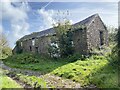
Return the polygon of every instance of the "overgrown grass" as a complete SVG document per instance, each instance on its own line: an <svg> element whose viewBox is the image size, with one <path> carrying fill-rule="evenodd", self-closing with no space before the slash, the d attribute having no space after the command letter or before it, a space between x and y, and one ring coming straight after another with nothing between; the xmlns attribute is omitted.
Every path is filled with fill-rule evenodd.
<svg viewBox="0 0 120 90"><path fill-rule="evenodd" d="M39 55L33 54L23 53L25 54L20 54L11 56L4 60L4 63L9 66L12 67L24 69L34 70L35 71L39 71L43 74L48 73L59 67L68 63L69 63L69 61L65 59L66 60L61 59L57 60L59 59L52 59L47 57L43 57Z"/></svg>
<svg viewBox="0 0 120 90"><path fill-rule="evenodd" d="M34 88L47 88L47 85L45 81L41 78L34 76L29 76L21 74L16 74L16 76L14 76L20 80L20 81L25 83L29 85Z"/></svg>
<svg viewBox="0 0 120 90"><path fill-rule="evenodd" d="M0 59L4 59L8 57L8 56L4 54L0 54Z"/></svg>
<svg viewBox="0 0 120 90"><path fill-rule="evenodd" d="M18 54L20 55L15 55L10 57L5 60L4 61L5 64L12 67L24 69L37 70L41 72L42 73L49 73L65 78L70 79L81 84L81 86L85 87L86 85L88 86L92 84L96 85L97 87L104 88L114 88L118 87L118 66L111 64L111 62L104 56L102 56L94 55L88 58L83 58L76 61L74 60L69 60L69 58L65 59L60 59L54 60L50 58L40 57L42 56L31 54Z"/></svg>
<svg viewBox="0 0 120 90"><path fill-rule="evenodd" d="M102 56L93 56L83 61L79 60L75 62L71 63L68 64L63 66L56 69L52 72L51 73L59 76L65 78L72 79L72 80L80 83L83 87L87 85L87 86L93 84L100 88L114 88L118 87L118 72L117 67L111 65L107 59L106 61L106 58Z"/></svg>
<svg viewBox="0 0 120 90"><path fill-rule="evenodd" d="M10 77L6 76L4 70L0 69L0 88L23 88L23 87L19 85L16 81L12 80Z"/></svg>

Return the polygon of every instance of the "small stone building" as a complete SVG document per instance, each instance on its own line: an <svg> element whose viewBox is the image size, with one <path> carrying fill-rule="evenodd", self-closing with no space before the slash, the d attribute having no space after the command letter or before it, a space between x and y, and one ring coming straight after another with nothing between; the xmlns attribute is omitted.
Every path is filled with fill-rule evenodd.
<svg viewBox="0 0 120 90"><path fill-rule="evenodd" d="M77 27L79 28L75 28L73 35L73 40L74 48L76 53L85 54L89 54L92 49L97 48L98 48L104 45L108 45L108 32L106 27L101 19L98 14L95 14L79 22L72 25L73 27ZM22 52L30 52L42 54L48 54L48 48L47 48L50 43L51 45L51 41L50 37L55 35L55 30L52 28L39 32L35 32L29 35L27 35L23 37L17 41L17 44L13 50L13 53L15 53L19 50L18 49L22 50ZM85 28L85 30L82 30L78 27L80 26L84 26Z"/></svg>

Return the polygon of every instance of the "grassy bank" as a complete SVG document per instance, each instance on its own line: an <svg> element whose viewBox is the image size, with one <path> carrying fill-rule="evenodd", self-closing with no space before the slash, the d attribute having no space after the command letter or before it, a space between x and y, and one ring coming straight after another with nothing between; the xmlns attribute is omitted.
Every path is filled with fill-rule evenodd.
<svg viewBox="0 0 120 90"><path fill-rule="evenodd" d="M118 84L118 72L117 67L112 66L106 59L101 59L103 60L99 59L97 61L97 59L95 60L91 58L91 59L83 61L81 61L79 60L73 63L70 63L61 67L58 68L51 72L51 73L59 76L65 78L71 79L76 82L79 82L83 87L85 86L94 85L100 88L115 88L119 86L117 86Z"/></svg>
<svg viewBox="0 0 120 90"><path fill-rule="evenodd" d="M24 69L37 70L44 74L47 73L53 74L58 76L64 78L70 79L81 84L81 86L86 87L84 86L94 85L101 88L116 88L118 84L118 66L111 64L111 61L110 63L108 59L103 56L97 56L95 55L85 59L78 59L77 61L71 62L71 58L55 60L48 58L42 57L38 55L28 54L18 54L20 55L15 55L10 57L5 60L4 61L5 64L11 67L19 68Z"/></svg>

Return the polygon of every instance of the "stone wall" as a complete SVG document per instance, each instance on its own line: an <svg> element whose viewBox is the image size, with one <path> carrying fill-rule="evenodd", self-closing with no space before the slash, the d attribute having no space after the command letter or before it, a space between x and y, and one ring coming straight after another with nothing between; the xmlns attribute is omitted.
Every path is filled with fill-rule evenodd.
<svg viewBox="0 0 120 90"><path fill-rule="evenodd" d="M21 47L23 48L23 52L29 52L30 50L30 46L32 46L31 39L28 40L22 41L21 41L23 45Z"/></svg>
<svg viewBox="0 0 120 90"><path fill-rule="evenodd" d="M102 46L101 43L101 42L102 39L103 44L103 45L108 46L108 30L107 32L106 28L103 23L99 16L98 16L91 22L90 26L88 26L87 30L77 30L75 31L73 36L73 40L75 47L75 52L78 53L84 54L88 54L90 51L91 50L95 48L98 48ZM103 34L103 40L102 38L101 40L100 32L104 33Z"/></svg>
<svg viewBox="0 0 120 90"><path fill-rule="evenodd" d="M87 54L87 47L86 34L86 30L75 30L74 34L73 35L73 42L75 50L75 53L86 54Z"/></svg>
<svg viewBox="0 0 120 90"><path fill-rule="evenodd" d="M50 38L49 36L43 36L43 37L36 39L35 47L33 48L37 49L38 48L38 53L43 54L47 54L48 52L48 45L51 43ZM37 53L37 50L35 50L36 51Z"/></svg>
<svg viewBox="0 0 120 90"><path fill-rule="evenodd" d="M87 40L88 48L89 50L93 48L99 48L101 45L101 43L100 32L104 33L103 34L103 45L108 45L108 32L105 27L101 21L102 20L98 17L96 17L95 20L93 20L90 26L87 30Z"/></svg>
<svg viewBox="0 0 120 90"><path fill-rule="evenodd" d="M43 36L43 37L31 39L27 40L21 41L18 42L21 43L22 42L22 46L21 44L19 44L20 46L23 50L23 52L30 52L42 54L47 54L48 52L48 48L47 48L50 43L50 40L49 36ZM34 42L35 45L32 44L32 40L35 40L35 44Z"/></svg>

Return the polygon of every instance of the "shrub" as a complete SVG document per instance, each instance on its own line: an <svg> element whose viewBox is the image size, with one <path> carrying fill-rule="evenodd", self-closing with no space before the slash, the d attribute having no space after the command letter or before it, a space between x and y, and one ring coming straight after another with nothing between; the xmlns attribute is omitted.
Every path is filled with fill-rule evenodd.
<svg viewBox="0 0 120 90"><path fill-rule="evenodd" d="M93 48L90 52L91 55L102 55L107 56L105 55L111 52L111 48L110 47L102 46L98 48Z"/></svg>
<svg viewBox="0 0 120 90"><path fill-rule="evenodd" d="M85 56L81 55L77 53L76 54L68 56L68 60L72 62L76 61L77 60L84 60Z"/></svg>
<svg viewBox="0 0 120 90"><path fill-rule="evenodd" d="M93 55L90 57L94 60L105 60L107 59L103 56L97 55Z"/></svg>
<svg viewBox="0 0 120 90"><path fill-rule="evenodd" d="M5 59L13 62L13 60L14 60L19 63L23 64L34 63L38 63L39 61L39 59L37 55L25 53L23 54L18 54L8 57L9 58Z"/></svg>

